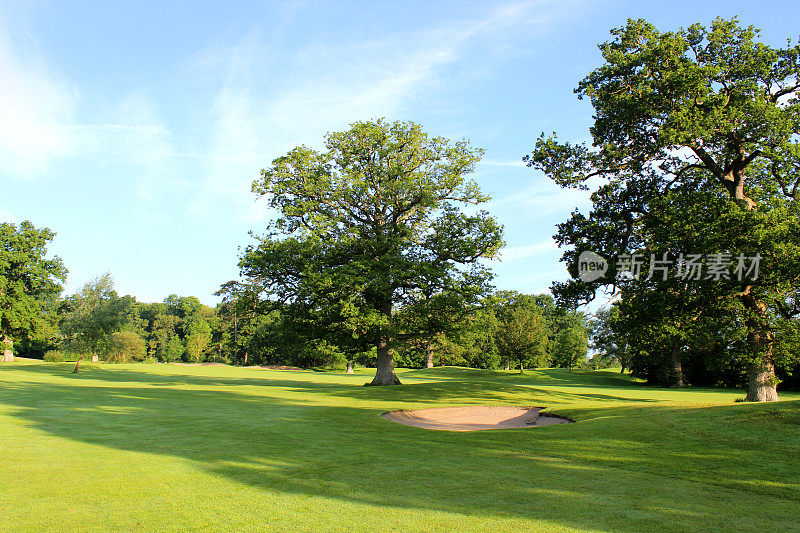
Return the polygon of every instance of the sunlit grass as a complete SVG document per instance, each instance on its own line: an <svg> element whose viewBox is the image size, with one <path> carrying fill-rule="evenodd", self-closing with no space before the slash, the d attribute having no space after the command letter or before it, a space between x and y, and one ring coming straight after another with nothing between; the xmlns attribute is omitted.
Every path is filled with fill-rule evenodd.
<svg viewBox="0 0 800 533"><path fill-rule="evenodd" d="M0 456L0 481L4 494L0 530L125 529L166 530L217 529L452 531L465 530L697 530L780 531L797 530L800 504L800 395L784 393L780 404L756 405L734 402L743 391L712 389L653 389L615 372L530 371L523 374L451 368L399 372L403 387L361 387L371 373L346 374L162 365L87 365L79 375L70 374L71 365L22 362L0 366L0 432L5 449ZM380 418L382 412L394 409L469 404L542 405L579 423L528 429L465 433L438 432L396 424Z"/></svg>

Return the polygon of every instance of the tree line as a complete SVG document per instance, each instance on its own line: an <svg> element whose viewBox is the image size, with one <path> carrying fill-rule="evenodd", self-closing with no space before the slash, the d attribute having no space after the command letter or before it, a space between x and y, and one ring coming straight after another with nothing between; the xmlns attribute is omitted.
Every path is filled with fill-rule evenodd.
<svg viewBox="0 0 800 533"><path fill-rule="evenodd" d="M304 321L297 321L290 307L276 302L254 302L243 292L235 292L233 282L221 287L222 301L215 307L205 306L195 297L168 296L163 302L144 303L129 295L118 296L109 272L87 283L77 293L61 297L61 284L66 278L66 270L59 258L46 259L46 245L55 235L47 228L38 229L26 221L17 227L7 222L0 225L8 258L4 265L3 338L12 361L14 354L56 362L74 361L77 372L83 360L114 362L220 362L244 365L270 365L352 369L355 364L374 367L378 361L375 348L360 352L345 351L306 330ZM412 338L395 346L395 360L407 367L454 365L482 368L530 368L542 366L578 367L585 361L589 321L583 313L558 308L550 295L526 295L511 291L495 291L480 300L469 315L447 317L447 328ZM413 309L395 309L395 314L409 332L413 327ZM14 278L23 283L14 287Z"/></svg>

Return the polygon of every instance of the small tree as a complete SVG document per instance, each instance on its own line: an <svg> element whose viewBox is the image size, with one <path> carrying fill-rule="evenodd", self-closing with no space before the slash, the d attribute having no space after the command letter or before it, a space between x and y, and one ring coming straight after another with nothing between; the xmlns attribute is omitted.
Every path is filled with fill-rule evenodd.
<svg viewBox="0 0 800 533"><path fill-rule="evenodd" d="M586 359L588 345L586 333L583 328L573 326L563 329L556 335L554 345L551 351L552 357L552 365L556 367L567 368L571 369Z"/></svg>
<svg viewBox="0 0 800 533"><path fill-rule="evenodd" d="M151 331L151 336L152 346L157 357L161 360L172 362L179 360L183 353L183 347L175 327L179 324L180 320L177 316L170 314L160 314L154 319Z"/></svg>
<svg viewBox="0 0 800 533"><path fill-rule="evenodd" d="M200 317L195 317L185 328L187 332L186 345L186 352L190 361L196 362L200 362L204 352L209 346L211 339L211 329L207 321Z"/></svg>
<svg viewBox="0 0 800 533"><path fill-rule="evenodd" d="M108 341L107 354L107 360L112 362L123 363L134 361L140 361L144 360L147 354L147 349L145 340L135 332L129 331L118 331L111 334Z"/></svg>
<svg viewBox="0 0 800 533"><path fill-rule="evenodd" d="M67 337L68 342L82 349L88 350L91 354L93 362L99 361L99 352L107 347L108 336L113 332L119 329L126 319L127 311L132 300L119 298L113 288L113 281L109 273L105 273L94 280L85 284L81 291L66 298L62 304L61 311L62 330ZM77 373L84 356L82 352L72 373Z"/></svg>
<svg viewBox="0 0 800 533"><path fill-rule="evenodd" d="M518 365L522 374L525 366L534 367L541 366L545 362L547 345L547 325L541 310L529 295L516 295L514 299L501 306L501 317L497 335L497 343L501 356L510 361L515 361Z"/></svg>
<svg viewBox="0 0 800 533"><path fill-rule="evenodd" d="M2 342L3 362L10 362L14 361L13 348L13 337L26 337L46 326L51 302L56 298L62 289L61 283L66 279L67 271L59 257L47 258L47 246L52 240L55 234L47 228L36 229L29 221L23 221L19 227L10 223L0 223L0 338Z"/></svg>

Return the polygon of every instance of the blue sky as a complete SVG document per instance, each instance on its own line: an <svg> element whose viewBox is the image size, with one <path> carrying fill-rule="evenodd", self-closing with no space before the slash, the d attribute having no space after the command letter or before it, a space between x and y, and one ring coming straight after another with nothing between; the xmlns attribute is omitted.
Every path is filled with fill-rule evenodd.
<svg viewBox="0 0 800 533"><path fill-rule="evenodd" d="M761 27L764 40L777 45L800 32L800 4L793 2L519 1L497 2L61 2L4 0L0 12L0 219L15 222L25 219L58 232L51 250L63 258L70 271L66 292L109 270L120 293L132 294L143 301L160 301L169 294L194 295L211 305L218 285L236 277L238 248L251 242L247 231L264 229L268 211L249 192L251 180L274 158L300 144L320 147L324 132L343 130L353 121L381 117L419 122L431 133L457 139L466 137L487 152L474 177L494 199L487 208L505 225L508 247L495 267L497 287L537 293L567 275L551 238L555 226L575 208L588 208L586 194L561 190L519 162L540 132L558 131L563 140L586 140L591 117L591 106L576 99L571 89L601 60L596 44L608 39L608 29L622 25L627 18L646 18L664 30L737 14L743 23Z"/></svg>

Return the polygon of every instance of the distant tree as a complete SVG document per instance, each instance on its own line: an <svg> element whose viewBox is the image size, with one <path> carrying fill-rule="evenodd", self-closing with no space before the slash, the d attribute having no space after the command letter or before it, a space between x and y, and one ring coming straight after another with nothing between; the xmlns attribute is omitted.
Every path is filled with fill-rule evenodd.
<svg viewBox="0 0 800 533"><path fill-rule="evenodd" d="M542 366L546 360L548 336L547 325L541 310L534 298L528 295L514 294L506 301L501 304L499 309L500 319L497 335L497 343L500 355L508 361L517 362L520 373L524 372L525 366L534 367Z"/></svg>
<svg viewBox="0 0 800 533"><path fill-rule="evenodd" d="M469 215L458 210L463 204L480 204L488 200L475 183L466 179L480 158L481 151L470 147L466 141L452 142L425 134L417 124L380 121L354 123L348 131L328 134L324 153L302 146L277 159L253 184L254 193L269 199L269 205L280 213L280 217L258 244L248 247L239 263L243 280L256 283L265 295L282 302L294 304L323 318L328 316L337 329L351 328L350 337L374 344L377 351L377 370L371 385L398 384L391 350L399 335L393 314L413 292L458 296L469 302L486 292L491 274L478 260L493 257L502 244L502 228L482 210ZM348 345L352 343L343 334L336 337Z"/></svg>
<svg viewBox="0 0 800 533"><path fill-rule="evenodd" d="M186 352L190 361L196 362L200 362L206 349L208 348L211 340L211 328L206 320L201 317L195 317L186 325L186 330L188 335L186 339Z"/></svg>
<svg viewBox="0 0 800 533"><path fill-rule="evenodd" d="M66 298L63 302L60 310L62 330L68 339L68 343L80 348L82 352L73 371L78 372L80 364L83 359L83 350L87 350L91 353L93 362L99 361L99 352L107 346L108 336L113 332L119 330L125 320L131 300L126 298L119 298L113 288L113 281L109 273L106 273L85 284L81 291Z"/></svg>
<svg viewBox="0 0 800 533"><path fill-rule="evenodd" d="M553 347L551 351L552 365L556 367L567 368L571 369L585 362L588 348L586 330L578 325L574 325L563 329L556 335Z"/></svg>
<svg viewBox="0 0 800 533"><path fill-rule="evenodd" d="M13 342L14 337L27 337L48 327L54 300L62 289L61 283L66 279L67 271L59 257L47 258L47 246L52 240L55 234L47 228L36 229L29 221L23 221L19 226L9 223L0 223L0 335L3 346L3 362L10 362L14 361Z"/></svg>
<svg viewBox="0 0 800 533"><path fill-rule="evenodd" d="M466 326L465 319L475 311L478 300L473 297L469 303L459 294L454 292L433 294L420 291L409 295L404 306L396 313L394 319L397 326L396 338L424 354L426 368L432 368L434 364L434 352L443 350L448 344L447 339L448 335L452 336L461 328Z"/></svg>
<svg viewBox="0 0 800 533"><path fill-rule="evenodd" d="M628 348L626 344L614 330L614 323L619 320L619 309L615 304L608 308L602 308L597 311L592 322L591 345L594 352L593 358L597 366L612 366L619 365L621 373L630 368Z"/></svg>
<svg viewBox="0 0 800 533"><path fill-rule="evenodd" d="M492 298L484 298L479 308L465 318L464 323L449 339L459 346L463 348L465 358L469 366L476 368L494 369L500 366L500 355L498 349L497 337L500 324L495 306L488 300Z"/></svg>
<svg viewBox="0 0 800 533"><path fill-rule="evenodd" d="M174 362L180 359L183 353L183 347L175 327L180 323L180 318L171 314L159 314L154 318L151 334L151 349L155 356L164 361Z"/></svg>
<svg viewBox="0 0 800 533"><path fill-rule="evenodd" d="M147 354L147 348L145 340L139 335L132 331L118 331L110 334L106 356L108 361L120 363L126 363L132 361L140 361L144 360Z"/></svg>
<svg viewBox="0 0 800 533"><path fill-rule="evenodd" d="M177 335L169 338L165 346L162 347L162 353L163 359L169 362L175 362L181 359L182 355L184 352L184 347Z"/></svg>

